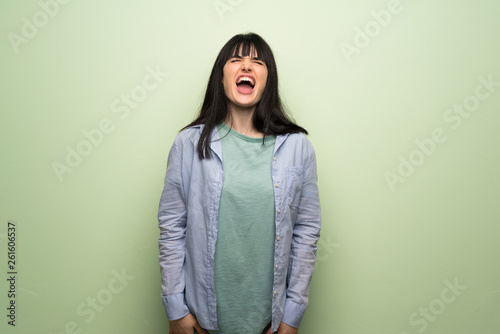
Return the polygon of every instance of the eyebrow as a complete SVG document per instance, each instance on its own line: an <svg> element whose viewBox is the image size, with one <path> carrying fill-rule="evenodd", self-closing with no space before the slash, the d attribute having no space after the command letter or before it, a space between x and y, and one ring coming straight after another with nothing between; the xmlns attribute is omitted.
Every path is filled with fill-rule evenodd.
<svg viewBox="0 0 500 334"><path fill-rule="evenodd" d="M233 58L237 58L242 59L243 57L239 55L234 55L230 57ZM258 57L252 57L252 60L257 60L262 61L264 60Z"/></svg>

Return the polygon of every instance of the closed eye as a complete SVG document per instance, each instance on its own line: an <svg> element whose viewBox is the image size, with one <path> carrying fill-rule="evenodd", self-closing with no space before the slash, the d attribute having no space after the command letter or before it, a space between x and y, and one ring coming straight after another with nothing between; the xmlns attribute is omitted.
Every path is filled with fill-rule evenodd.
<svg viewBox="0 0 500 334"><path fill-rule="evenodd" d="M266 64L263 61L255 57L253 59L254 63L258 64L259 65L263 66ZM232 63L239 62L243 59L240 57L234 57L229 60Z"/></svg>

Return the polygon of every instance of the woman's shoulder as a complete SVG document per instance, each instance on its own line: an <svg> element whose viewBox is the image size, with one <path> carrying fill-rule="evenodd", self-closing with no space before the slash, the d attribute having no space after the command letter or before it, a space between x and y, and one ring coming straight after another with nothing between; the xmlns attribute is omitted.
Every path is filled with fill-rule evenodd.
<svg viewBox="0 0 500 334"><path fill-rule="evenodd" d="M298 132L294 133L289 133L281 136L285 137L283 141L288 142L289 145L293 144L294 145L300 145L300 146L304 145L312 148L312 144L306 135L302 132Z"/></svg>
<svg viewBox="0 0 500 334"><path fill-rule="evenodd" d="M296 133L290 133L283 135L282 139L281 150L286 154L291 154L294 156L301 156L303 159L308 160L312 159L315 155L315 151L313 146L311 142L307 136L301 132ZM277 137L277 142L279 139Z"/></svg>
<svg viewBox="0 0 500 334"><path fill-rule="evenodd" d="M199 132L201 133L202 130L204 126L204 124L194 124L196 125L191 125L187 126L180 131L179 134L179 135L186 134L191 134Z"/></svg>
<svg viewBox="0 0 500 334"><path fill-rule="evenodd" d="M184 142L187 140L191 141L195 138L199 138L200 135L204 125L200 124L201 125L194 125L184 128L176 135L175 139L175 143Z"/></svg>
<svg viewBox="0 0 500 334"><path fill-rule="evenodd" d="M181 131L177 133L172 144L171 149L175 152L180 152L187 153L195 150L201 131L199 126L191 126L181 130Z"/></svg>

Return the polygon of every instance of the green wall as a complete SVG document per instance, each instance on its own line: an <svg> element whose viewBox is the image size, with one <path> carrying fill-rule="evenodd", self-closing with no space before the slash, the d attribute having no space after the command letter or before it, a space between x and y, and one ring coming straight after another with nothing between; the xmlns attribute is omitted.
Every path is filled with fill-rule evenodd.
<svg viewBox="0 0 500 334"><path fill-rule="evenodd" d="M156 212L163 181L168 151L178 130L192 120L199 107L213 62L222 45L236 33L251 31L261 34L274 50L279 69L281 93L296 120L308 130L317 153L323 222L316 269L310 291L310 302L300 333L385 334L443 333L464 334L496 334L500 332L500 147L500 42L500 2L492 0L468 1L381 0L363 1L248 1L234 0L162 1L99 1L1 1L0 78L0 228L2 333L168 333L168 324L160 298ZM15 275L8 274L8 221L16 224ZM8 325L7 308L15 300L17 326ZM15 276L15 298L9 298L10 276Z"/></svg>

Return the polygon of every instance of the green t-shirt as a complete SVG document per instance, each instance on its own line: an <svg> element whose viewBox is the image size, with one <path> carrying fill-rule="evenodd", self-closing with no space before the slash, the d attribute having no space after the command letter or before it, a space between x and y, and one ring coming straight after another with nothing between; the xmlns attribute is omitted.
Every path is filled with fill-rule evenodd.
<svg viewBox="0 0 500 334"><path fill-rule="evenodd" d="M276 137L268 136L262 145L262 138L248 137L233 130L225 122L219 128L219 135L221 139L224 175L223 185L219 208L218 231L215 254L215 283L217 302L217 317L219 329L209 333L230 334L238 333L259 334L271 320L272 312L271 305L272 299L274 244L275 229L274 214L275 209L272 176L272 159Z"/></svg>

